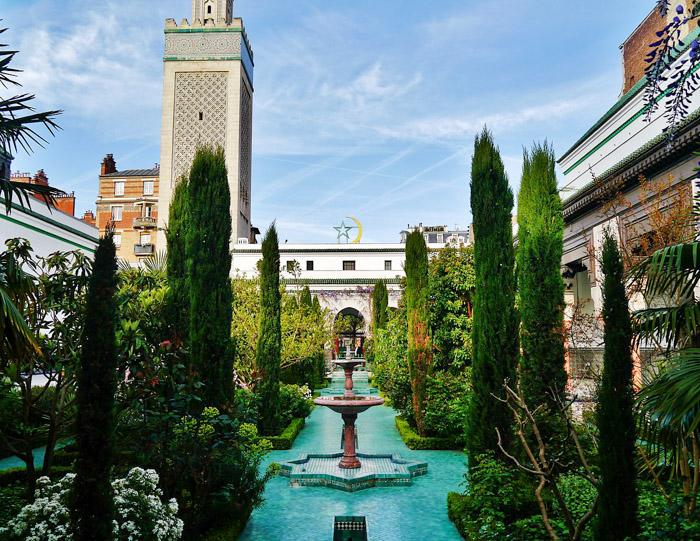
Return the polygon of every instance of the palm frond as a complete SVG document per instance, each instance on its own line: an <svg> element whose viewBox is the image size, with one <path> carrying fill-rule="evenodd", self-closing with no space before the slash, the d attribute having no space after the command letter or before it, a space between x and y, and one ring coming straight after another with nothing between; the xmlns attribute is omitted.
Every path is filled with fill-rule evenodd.
<svg viewBox="0 0 700 541"><path fill-rule="evenodd" d="M34 193L42 199L50 210L55 203L55 198L66 194L64 191L48 186L10 181L4 179L0 179L0 198L2 198L7 214L11 213L12 207L12 203L16 200L21 207L31 207Z"/></svg>
<svg viewBox="0 0 700 541"><path fill-rule="evenodd" d="M13 302L8 292L2 287L0 287L0 334L2 341L10 346L10 351L23 351L29 349L34 351L40 354L40 348L36 338L28 326L19 310Z"/></svg>
<svg viewBox="0 0 700 541"><path fill-rule="evenodd" d="M143 260L143 265L145 269L149 272L156 273L165 273L167 261L167 256L165 251L161 250L155 254Z"/></svg>
<svg viewBox="0 0 700 541"><path fill-rule="evenodd" d="M692 296L695 289L700 281L700 241L665 247L655 252L636 267L631 274L633 280L643 280L646 294L650 296L660 295L686 297Z"/></svg>
<svg viewBox="0 0 700 541"><path fill-rule="evenodd" d="M676 352L666 367L639 392L636 398L638 411L644 429L642 433L646 439L661 445L666 444L671 439L691 433L700 427L700 348L689 348Z"/></svg>
<svg viewBox="0 0 700 541"><path fill-rule="evenodd" d="M25 93L7 98L0 98L0 151L10 154L20 149L30 154L35 146L43 147L48 140L38 132L39 128L46 130L52 137L60 127L54 119L61 114L61 110L54 110L43 112L36 112L31 103L35 98L34 94ZM53 188L22 184L0 179L0 194L4 199L6 211L10 212L13 197L19 200L20 205L24 206L29 204L29 195L38 194L46 203L50 207L54 197L63 193ZM15 77L21 71L10 66L18 51L4 49L8 46L0 43L0 85L6 88L10 85L21 86ZM0 28L0 34L4 33L7 29Z"/></svg>
<svg viewBox="0 0 700 541"><path fill-rule="evenodd" d="M675 348L684 345L684 341L695 334L700 326L700 303L689 301L678 306L646 309L637 311L633 314L633 322L637 334L643 339L654 338L666 344L668 348Z"/></svg>

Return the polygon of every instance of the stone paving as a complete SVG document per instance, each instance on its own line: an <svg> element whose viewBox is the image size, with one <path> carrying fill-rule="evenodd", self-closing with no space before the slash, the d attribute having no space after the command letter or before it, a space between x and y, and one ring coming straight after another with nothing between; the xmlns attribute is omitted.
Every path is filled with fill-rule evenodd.
<svg viewBox="0 0 700 541"><path fill-rule="evenodd" d="M411 451L402 442L394 424L395 411L387 407L375 407L360 415L357 420L359 452L397 454L404 458L429 464L427 475L415 478L411 486L377 487L355 492L345 492L325 487L291 487L288 478L278 477L268 483L263 506L255 510L241 539L245 541L331 541L333 536L333 521L335 516L366 515L370 541L459 541L461 537L447 517L446 497L448 492L463 490L462 481L466 470L464 453L450 451ZM306 453L339 453L341 421L339 415L325 408L316 407L290 451L273 451L265 464L295 459Z"/></svg>

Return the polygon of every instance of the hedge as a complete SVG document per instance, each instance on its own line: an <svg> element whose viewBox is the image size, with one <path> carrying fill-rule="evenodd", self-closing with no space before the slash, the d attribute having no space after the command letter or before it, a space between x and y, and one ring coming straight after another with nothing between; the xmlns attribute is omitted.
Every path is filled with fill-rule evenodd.
<svg viewBox="0 0 700 541"><path fill-rule="evenodd" d="M432 437L427 437L421 436L415 432L406 420L400 416L395 416L395 423L401 437L407 447L413 450L462 450L464 446L462 442L458 438Z"/></svg>
<svg viewBox="0 0 700 541"><path fill-rule="evenodd" d="M236 541L245 528L249 519L252 509L248 509L242 517L237 518L226 524L214 527L202 536L202 541Z"/></svg>
<svg viewBox="0 0 700 541"><path fill-rule="evenodd" d="M18 483L24 483L26 480L26 468L22 467L16 467L18 468L13 468L0 472L0 487L9 486ZM73 472L73 468L62 466L55 466L51 468L50 477L54 480L63 477L65 474ZM37 477L41 477L41 468L37 468Z"/></svg>
<svg viewBox="0 0 700 541"><path fill-rule="evenodd" d="M449 492L447 498L448 518L452 521L462 537L467 540L468 534L462 522L462 518L466 512L464 508L466 504L465 500L466 500L465 496L461 494L453 492Z"/></svg>
<svg viewBox="0 0 700 541"><path fill-rule="evenodd" d="M305 424L305 418L294 418L279 436L261 436L260 439L264 439L270 441L274 450L287 450L291 449L294 441L304 426Z"/></svg>

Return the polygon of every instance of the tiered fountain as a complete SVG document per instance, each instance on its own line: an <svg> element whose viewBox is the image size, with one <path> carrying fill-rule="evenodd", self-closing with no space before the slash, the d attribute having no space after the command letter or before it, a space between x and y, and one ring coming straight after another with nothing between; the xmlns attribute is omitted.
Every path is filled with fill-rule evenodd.
<svg viewBox="0 0 700 541"><path fill-rule="evenodd" d="M354 390L353 375L357 366L364 364L364 359L353 358L348 350L345 360L333 361L344 370L345 378L343 396L324 396L314 399L317 405L327 407L333 411L341 414L343 421L342 444L343 452L334 454L309 454L297 460L282 462L281 467L281 474L290 477L292 485L321 485L351 491L378 486L411 485L413 477L427 473L427 464L405 460L394 454L369 454L357 453L357 435L355 425L358 415L370 408L384 404L384 399L377 396L355 395Z"/></svg>
<svg viewBox="0 0 700 541"><path fill-rule="evenodd" d="M356 434L355 423L358 415L371 407L384 404L384 399L379 397L359 396L354 394L353 374L356 367L365 363L364 359L352 359L348 350L345 360L336 360L335 364L343 369L345 374L345 380L344 393L342 397L318 397L313 401L318 405L327 407L336 412L341 414L344 423L343 432L343 455L338 466L343 469L357 469L362 466L356 454Z"/></svg>

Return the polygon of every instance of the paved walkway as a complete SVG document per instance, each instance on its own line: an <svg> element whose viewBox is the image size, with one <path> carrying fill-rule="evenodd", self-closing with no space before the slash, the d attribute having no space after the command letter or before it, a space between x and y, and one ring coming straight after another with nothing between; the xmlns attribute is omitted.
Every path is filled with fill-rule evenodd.
<svg viewBox="0 0 700 541"><path fill-rule="evenodd" d="M395 412L387 407L375 407L360 415L357 422L359 443L359 451L371 453L397 453L406 458L428 462L428 475L414 479L413 486L373 488L353 493L348 493L324 487L306 487L290 488L288 478L278 477L267 483L264 506L255 510L241 539L245 541L332 541L334 515L366 515L370 541L457 541L461 538L447 516L446 496L449 491L460 491L465 469L465 455L459 452L445 451L411 451L403 443L394 425ZM266 463L294 459L308 452L340 452L341 416L323 407L316 407L296 441L292 450L272 452Z"/></svg>

